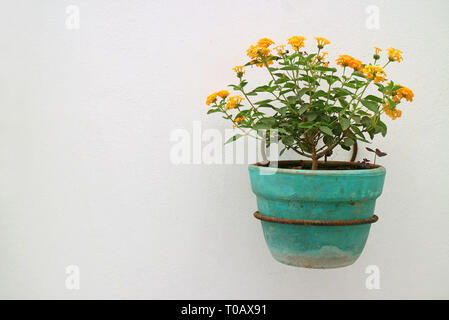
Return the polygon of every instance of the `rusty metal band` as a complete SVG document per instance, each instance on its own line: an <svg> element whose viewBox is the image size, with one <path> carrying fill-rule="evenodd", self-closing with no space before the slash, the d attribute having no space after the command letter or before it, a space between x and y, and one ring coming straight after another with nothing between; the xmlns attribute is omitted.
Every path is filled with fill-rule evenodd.
<svg viewBox="0 0 449 320"><path fill-rule="evenodd" d="M375 223L378 219L378 215L373 215L373 217L364 219L354 220L311 220L293 219L289 219L273 217L266 216L262 215L257 211L253 215L258 219L264 221L285 224L303 225L322 226L343 226L358 225Z"/></svg>

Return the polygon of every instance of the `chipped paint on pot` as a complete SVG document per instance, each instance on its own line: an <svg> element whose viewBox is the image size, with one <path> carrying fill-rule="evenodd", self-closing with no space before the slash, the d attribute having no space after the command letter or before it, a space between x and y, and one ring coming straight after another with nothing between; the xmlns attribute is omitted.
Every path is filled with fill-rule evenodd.
<svg viewBox="0 0 449 320"><path fill-rule="evenodd" d="M386 169L380 166L370 169L342 170L307 170L287 169L261 166L256 164L249 167L252 190L256 194L259 213L265 216L286 219L319 220L329 221L342 220L353 220L373 218L376 200L381 194L385 177ZM276 222L261 221L265 239L273 257L280 262L290 265L311 268L335 268L347 266L355 262L362 252L369 234L370 224L334 226L285 224ZM339 164L329 160L328 164Z"/></svg>

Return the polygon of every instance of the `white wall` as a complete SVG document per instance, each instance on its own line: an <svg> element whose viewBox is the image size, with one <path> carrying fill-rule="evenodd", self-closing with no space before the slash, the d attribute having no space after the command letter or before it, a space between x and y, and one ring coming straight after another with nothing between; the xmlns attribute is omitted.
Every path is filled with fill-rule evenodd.
<svg viewBox="0 0 449 320"><path fill-rule="evenodd" d="M449 298L448 171L449 66L448 61L449 1L299 1L295 0L221 1L136 1L81 0L63 1L1 0L0 17L0 298L168 298L305 299L316 298ZM245 50L264 35L279 42L294 34L308 37L323 36L333 41L328 51L336 54L347 53L366 60L372 55L372 46L397 47L404 51L405 61L388 69L392 78L414 90L415 102L403 106L403 117L393 122L388 120L389 134L385 139L376 139L375 146L390 154L381 161L388 171L383 195L378 199L377 212L381 220L373 226L364 253L355 265L346 268L321 271L290 267L274 262L266 248L259 222L251 216L257 205L250 188L246 165L173 165L170 161L170 133L179 127L192 131L192 121L201 121L203 128L218 128L222 131L230 126L217 116L206 116L205 98L211 91L223 88L234 79L232 67L245 61ZM77 264L81 272L81 290L68 290L65 286L65 267ZM365 289L365 267L377 264L381 274L381 290ZM77 5L80 10L80 30L67 30L65 25L67 5ZM379 7L380 29L368 29L366 9L370 4ZM340 151L335 157L345 161L350 156Z"/></svg>

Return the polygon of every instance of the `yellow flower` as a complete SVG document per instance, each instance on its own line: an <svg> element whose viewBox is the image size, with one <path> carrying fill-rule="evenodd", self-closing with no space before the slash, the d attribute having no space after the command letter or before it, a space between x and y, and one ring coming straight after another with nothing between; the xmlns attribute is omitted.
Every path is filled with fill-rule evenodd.
<svg viewBox="0 0 449 320"><path fill-rule="evenodd" d="M343 67L349 67L354 69L355 70L361 71L362 69L362 62L348 55L340 55L338 59L336 60L337 64Z"/></svg>
<svg viewBox="0 0 449 320"><path fill-rule="evenodd" d="M236 107L244 98L239 96L230 96L228 99L228 101L225 107L226 111L228 109L232 109Z"/></svg>
<svg viewBox="0 0 449 320"><path fill-rule="evenodd" d="M256 58L258 54L258 49L260 49L256 46L252 45L247 49L247 54L251 59L255 59Z"/></svg>
<svg viewBox="0 0 449 320"><path fill-rule="evenodd" d="M244 117L236 117L234 121L236 124L237 122L237 126L235 123L233 126L233 128L236 128L240 122L244 120L246 118Z"/></svg>
<svg viewBox="0 0 449 320"><path fill-rule="evenodd" d="M410 102L413 101L414 95L414 94L411 89L410 89L406 87L403 87L393 92L392 97L393 95L393 101L398 102L403 98Z"/></svg>
<svg viewBox="0 0 449 320"><path fill-rule="evenodd" d="M318 48L321 49L325 46L324 45L330 44L330 41L322 37L315 37L315 40L316 38L318 44Z"/></svg>
<svg viewBox="0 0 449 320"><path fill-rule="evenodd" d="M217 93L213 93L209 95L206 100L206 104L209 105L212 103L216 102L217 98Z"/></svg>
<svg viewBox="0 0 449 320"><path fill-rule="evenodd" d="M375 61L379 59L380 59L379 51L380 52L383 50L378 47L374 47L375 51L374 55L373 56L373 57Z"/></svg>
<svg viewBox="0 0 449 320"><path fill-rule="evenodd" d="M242 74L246 72L243 70L244 66L237 66L233 68L233 72L234 71L237 73L242 73Z"/></svg>
<svg viewBox="0 0 449 320"><path fill-rule="evenodd" d="M220 90L222 91L218 91L216 94L223 99L224 99L228 96L229 96L230 93L226 90Z"/></svg>
<svg viewBox="0 0 449 320"><path fill-rule="evenodd" d="M257 44L257 47L267 48L271 45L275 43L270 39L266 38L263 38L259 40Z"/></svg>
<svg viewBox="0 0 449 320"><path fill-rule="evenodd" d="M249 49L247 51L247 55L252 59L251 64L256 64L258 67L262 67L264 64L261 58L264 57L264 58L268 58L272 57L271 52L271 50L267 47L263 47L251 45ZM268 60L265 62L269 65L273 64L273 60Z"/></svg>
<svg viewBox="0 0 449 320"><path fill-rule="evenodd" d="M328 52L322 52L322 54L318 56L314 56L313 61L323 61L326 56L327 54L328 56Z"/></svg>
<svg viewBox="0 0 449 320"><path fill-rule="evenodd" d="M260 56L266 56L270 54L271 52L270 48L251 45L249 49L247 50L247 54L251 59L255 59L259 57Z"/></svg>
<svg viewBox="0 0 449 320"><path fill-rule="evenodd" d="M298 51L298 49L304 47L304 42L306 39L305 37L299 36L293 36L288 39L288 43L293 47L295 51Z"/></svg>
<svg viewBox="0 0 449 320"><path fill-rule="evenodd" d="M285 45L280 45L274 48L274 50L276 50L279 56L280 55L281 55L285 53L285 49L284 51Z"/></svg>
<svg viewBox="0 0 449 320"><path fill-rule="evenodd" d="M402 53L402 51L394 48L389 48L387 49L389 58L390 61L395 61L399 62L403 60Z"/></svg>
<svg viewBox="0 0 449 320"><path fill-rule="evenodd" d="M364 67L362 71L366 76L369 79L374 79L374 83L375 81L376 83L385 81L386 74L381 66L373 65L368 65Z"/></svg>

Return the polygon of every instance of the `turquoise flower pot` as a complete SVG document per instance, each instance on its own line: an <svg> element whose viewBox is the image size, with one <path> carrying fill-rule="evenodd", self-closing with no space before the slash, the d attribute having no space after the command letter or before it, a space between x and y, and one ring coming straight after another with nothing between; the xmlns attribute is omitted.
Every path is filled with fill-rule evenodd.
<svg viewBox="0 0 449 320"><path fill-rule="evenodd" d="M386 172L385 168L375 165L371 169L333 170L331 166L336 167L349 163L329 161L324 164L331 170L306 170L281 168L292 163L299 165L310 164L310 161L280 161L278 167L267 167L256 164L248 166L252 189L257 197L258 212L254 215L261 220L265 239L273 257L282 263L294 266L310 268L336 268L350 265L356 261L364 248L369 232L371 223L378 220L374 213L376 199L381 195ZM354 166L361 166L357 163L350 163Z"/></svg>

